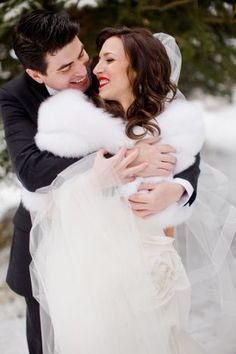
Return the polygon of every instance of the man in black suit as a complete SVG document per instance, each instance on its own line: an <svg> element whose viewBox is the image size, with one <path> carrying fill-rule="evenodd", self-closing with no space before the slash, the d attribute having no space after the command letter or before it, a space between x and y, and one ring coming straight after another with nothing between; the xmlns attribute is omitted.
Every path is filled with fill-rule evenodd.
<svg viewBox="0 0 236 354"><path fill-rule="evenodd" d="M71 158L61 158L45 151L40 151L35 144L34 139L37 129L37 114L39 106L48 96L68 87L78 89L89 94L90 82L87 67L89 58L83 46L78 37L78 26L69 20L67 16L41 10L37 10L24 16L20 21L14 33L14 49L25 70L23 74L10 82L0 89L0 100L5 132L5 137L15 173L24 187L30 191L49 185L61 171L78 160ZM29 266L31 259L29 251L29 238L31 226L30 214L20 205L13 220L14 226L14 232L10 259L7 277L8 284L15 292L25 297L27 306L27 336L29 352L33 354L42 354L39 307L37 301L33 298L30 279ZM146 214L156 212L181 198L184 193L186 197L185 202L191 203L195 200L197 182L199 171L199 158L195 164L178 176L177 183L169 188L165 198L160 198L166 191L167 186L158 186L157 192L150 193L152 207L149 211L147 207ZM170 153L174 150L168 146L158 146L149 141L139 145L139 155L133 163L134 171L139 169L142 161L149 161L148 167L141 175L161 175L170 173L174 165L174 160Z"/></svg>

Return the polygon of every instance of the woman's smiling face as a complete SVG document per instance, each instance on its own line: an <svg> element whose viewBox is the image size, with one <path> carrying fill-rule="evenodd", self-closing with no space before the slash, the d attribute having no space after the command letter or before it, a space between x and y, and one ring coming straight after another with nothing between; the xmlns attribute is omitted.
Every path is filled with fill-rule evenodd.
<svg viewBox="0 0 236 354"><path fill-rule="evenodd" d="M124 108L126 110L133 101L134 100L132 88L132 84L128 75L128 70L130 63L127 55L125 52L124 46L121 39L114 36L107 39L104 43L99 54L99 60L93 71L97 78L99 82L99 94L103 99L108 100L114 100L119 102Z"/></svg>

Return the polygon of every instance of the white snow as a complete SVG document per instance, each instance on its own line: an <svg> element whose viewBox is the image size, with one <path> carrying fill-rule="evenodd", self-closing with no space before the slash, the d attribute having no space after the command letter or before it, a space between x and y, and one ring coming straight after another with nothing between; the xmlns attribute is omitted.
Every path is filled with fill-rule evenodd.
<svg viewBox="0 0 236 354"><path fill-rule="evenodd" d="M236 89L235 91L232 104L227 104L225 100L221 98L217 100L210 96L206 96L203 100L195 100L194 102L199 109L199 111L203 114L205 125L206 143L206 147L212 150L219 150L225 153L236 153Z"/></svg>
<svg viewBox="0 0 236 354"><path fill-rule="evenodd" d="M8 287L5 282L6 273L7 269L7 265L9 257L9 248L6 248L0 251L0 353L5 354L28 354L26 342L25 327L25 304L23 298L13 293Z"/></svg>
<svg viewBox="0 0 236 354"><path fill-rule="evenodd" d="M29 10L29 5L28 1L24 1L19 4L11 9L10 11L6 12L3 18L3 21L7 22L7 21L11 20L16 17L20 15L23 11L24 9Z"/></svg>
<svg viewBox="0 0 236 354"><path fill-rule="evenodd" d="M97 1L95 0L80 0L79 3L79 7L82 7L87 5L91 6L95 7L93 6L97 6Z"/></svg>
<svg viewBox="0 0 236 354"><path fill-rule="evenodd" d="M20 201L21 192L20 194L19 184L15 181L17 180L11 178L10 180L4 180L0 182L0 222L2 218L9 210L16 208Z"/></svg>
<svg viewBox="0 0 236 354"><path fill-rule="evenodd" d="M78 8L81 8L88 5L93 7L97 6L97 1L95 0L80 0L79 2L76 0L67 0L69 1L65 1L65 5L64 5L66 9L70 8L70 6L75 5L77 5Z"/></svg>

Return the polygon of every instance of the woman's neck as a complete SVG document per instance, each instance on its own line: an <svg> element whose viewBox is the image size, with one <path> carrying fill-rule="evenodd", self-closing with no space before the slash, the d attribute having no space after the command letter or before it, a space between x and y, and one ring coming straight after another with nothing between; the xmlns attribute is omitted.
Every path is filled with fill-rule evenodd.
<svg viewBox="0 0 236 354"><path fill-rule="evenodd" d="M125 114L128 110L128 109L134 101L134 96L132 95L128 95L123 97L119 100L119 102L122 106L125 112Z"/></svg>

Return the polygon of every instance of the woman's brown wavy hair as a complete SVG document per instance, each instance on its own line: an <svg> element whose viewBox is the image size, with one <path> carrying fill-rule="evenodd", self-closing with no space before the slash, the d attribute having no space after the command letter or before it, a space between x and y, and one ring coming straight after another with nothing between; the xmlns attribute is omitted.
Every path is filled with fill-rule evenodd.
<svg viewBox="0 0 236 354"><path fill-rule="evenodd" d="M96 40L97 49L98 53L107 39L114 36L121 39L130 64L128 68L128 74L135 99L126 112L120 103L116 101L104 100L99 97L95 78L93 98L96 105L103 108L115 116L123 117L126 122L126 135L132 139L139 139L144 137L148 131L153 134L160 130L157 124L153 122L153 118L159 115L164 109L165 102L173 99L176 93L176 85L170 81L171 67L169 59L165 49L161 42L153 36L151 32L143 28L132 29L125 27L120 28L106 28L101 31ZM140 135L134 133L134 126L140 126L144 128L144 133ZM92 66L94 68L99 58L95 58Z"/></svg>

